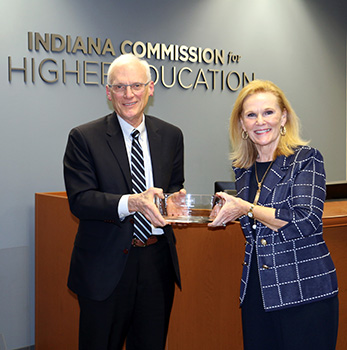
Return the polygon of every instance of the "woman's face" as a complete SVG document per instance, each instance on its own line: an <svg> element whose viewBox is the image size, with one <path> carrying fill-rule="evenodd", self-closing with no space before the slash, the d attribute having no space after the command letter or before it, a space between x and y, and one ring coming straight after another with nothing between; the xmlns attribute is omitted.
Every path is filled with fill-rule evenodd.
<svg viewBox="0 0 347 350"><path fill-rule="evenodd" d="M241 114L241 123L243 130L247 132L251 140L255 145L258 151L260 161L267 161L271 160L279 142L280 134L280 127L285 125L287 118L287 114L286 110L281 110L275 95L269 92L251 94L244 100L242 113Z"/></svg>

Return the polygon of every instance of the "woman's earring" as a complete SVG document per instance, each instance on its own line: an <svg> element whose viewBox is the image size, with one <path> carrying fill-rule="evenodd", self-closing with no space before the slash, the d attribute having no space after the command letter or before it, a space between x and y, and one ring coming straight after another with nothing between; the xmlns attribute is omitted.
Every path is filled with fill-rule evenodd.
<svg viewBox="0 0 347 350"><path fill-rule="evenodd" d="M248 135L247 131L243 130L242 129L242 133L241 136L243 140L247 140L249 135Z"/></svg>
<svg viewBox="0 0 347 350"><path fill-rule="evenodd" d="M286 127L285 126L281 126L280 128L280 132L281 136L285 136L286 134Z"/></svg>

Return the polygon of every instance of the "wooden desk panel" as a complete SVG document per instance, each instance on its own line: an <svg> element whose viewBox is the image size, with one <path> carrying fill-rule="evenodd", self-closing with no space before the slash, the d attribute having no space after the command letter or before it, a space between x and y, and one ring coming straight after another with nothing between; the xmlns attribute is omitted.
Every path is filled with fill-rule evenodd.
<svg viewBox="0 0 347 350"><path fill-rule="evenodd" d="M168 349L173 350L195 349L204 350L219 349L223 350L230 349L237 350L242 348L241 314L239 304L240 281L244 251L244 238L239 224L234 224L222 229L207 229L207 225L197 225L179 229L175 229L182 281L182 291L176 290L168 337Z"/></svg>
<svg viewBox="0 0 347 350"><path fill-rule="evenodd" d="M35 350L78 350L78 334L79 308L77 298L67 287L67 279L72 249L78 225L78 221L69 210L66 193L57 193L37 194L35 200L36 208L35 213L36 217L35 238L35 253L36 259L35 270L36 274L35 279Z"/></svg>
<svg viewBox="0 0 347 350"><path fill-rule="evenodd" d="M241 318L239 306L239 290L244 248L244 240L239 224L232 224L220 229L209 229L204 225L192 225L175 228L182 279L182 291L176 290L167 343L167 350L224 350L229 349L242 350L242 339ZM76 296L68 290L66 286L70 257L78 224L78 220L70 213L65 192L36 193L36 324L35 329L36 339L35 350L58 350L65 349L72 350L78 348L78 320L79 310ZM347 201L326 202L323 219L324 235L337 269L340 292L340 324L337 350L347 349L347 282L345 271L347 264Z"/></svg>

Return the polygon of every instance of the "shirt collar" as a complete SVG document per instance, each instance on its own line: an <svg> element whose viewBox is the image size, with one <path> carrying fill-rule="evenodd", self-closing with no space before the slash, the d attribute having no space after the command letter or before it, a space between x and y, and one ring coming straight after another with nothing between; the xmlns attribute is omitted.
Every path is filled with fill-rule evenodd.
<svg viewBox="0 0 347 350"><path fill-rule="evenodd" d="M127 122L117 114L117 117L124 136L129 139L132 140L132 138L131 134L134 129L134 127ZM143 115L142 121L140 125L136 128L140 133L140 138L142 138L146 130L145 125L145 115Z"/></svg>

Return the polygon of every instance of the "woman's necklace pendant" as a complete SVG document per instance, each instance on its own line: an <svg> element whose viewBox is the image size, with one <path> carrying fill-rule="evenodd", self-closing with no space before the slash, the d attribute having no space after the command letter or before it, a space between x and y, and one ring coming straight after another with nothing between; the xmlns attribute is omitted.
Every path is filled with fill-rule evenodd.
<svg viewBox="0 0 347 350"><path fill-rule="evenodd" d="M257 164L255 161L255 172L256 180L258 187L257 191L256 192L255 197L253 202L254 206L257 205L260 195L262 184L266 176L272 165L273 161L272 161L268 167L260 182L259 181L257 172L257 168L256 164ZM253 230L256 230L257 224L256 224L257 222L255 218L254 217L254 221L252 227Z"/></svg>
<svg viewBox="0 0 347 350"><path fill-rule="evenodd" d="M255 206L258 202L258 200L260 196L261 188L261 183L258 183L258 189L255 196L253 203Z"/></svg>

